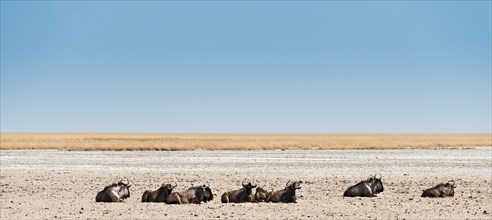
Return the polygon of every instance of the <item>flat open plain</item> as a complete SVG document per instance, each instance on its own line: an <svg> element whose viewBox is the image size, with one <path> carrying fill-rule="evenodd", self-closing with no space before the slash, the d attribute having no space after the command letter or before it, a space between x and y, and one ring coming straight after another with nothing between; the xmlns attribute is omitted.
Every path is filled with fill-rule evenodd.
<svg viewBox="0 0 492 220"><path fill-rule="evenodd" d="M492 219L492 147L480 147L475 149L375 150L318 150L214 151L69 151L43 150L0 150L0 213L1 219L215 219ZM268 189L282 189L289 180L304 180L297 204L252 203L244 204L222 204L219 197L224 191L237 189L243 179ZM214 190L216 197L212 203L196 205L173 205L140 203L141 195L147 189L156 189L164 182L177 182L176 191L184 190L193 185L208 183ZM126 175L132 184L131 196L125 203L113 204L95 203L95 195L106 185ZM376 173L382 174L385 191L374 198L343 198L342 194L346 188ZM451 179L456 181L455 197L430 199L419 197L423 189Z"/></svg>

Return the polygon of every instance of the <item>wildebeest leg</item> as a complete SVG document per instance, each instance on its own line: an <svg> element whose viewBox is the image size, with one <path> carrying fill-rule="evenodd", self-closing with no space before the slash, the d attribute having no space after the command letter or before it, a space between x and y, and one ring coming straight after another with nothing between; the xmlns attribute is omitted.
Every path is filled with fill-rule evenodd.
<svg viewBox="0 0 492 220"><path fill-rule="evenodd" d="M120 200L119 196L116 192L112 191L111 192L110 194L109 192L109 196L112 202L120 202Z"/></svg>
<svg viewBox="0 0 492 220"><path fill-rule="evenodd" d="M221 202L224 203L228 203L229 201L229 199L227 193L224 193L221 197Z"/></svg>

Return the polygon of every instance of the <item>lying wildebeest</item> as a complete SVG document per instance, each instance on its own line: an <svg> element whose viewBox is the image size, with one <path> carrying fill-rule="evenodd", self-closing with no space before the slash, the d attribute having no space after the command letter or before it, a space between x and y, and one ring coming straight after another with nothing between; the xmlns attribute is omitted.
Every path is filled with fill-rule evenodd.
<svg viewBox="0 0 492 220"><path fill-rule="evenodd" d="M226 203L230 202L235 203L252 202L256 201L255 200L252 190L254 188L258 186L256 185L252 185L250 181L247 185L243 181L242 186L244 186L240 189L226 192L222 195L221 199L222 203Z"/></svg>
<svg viewBox="0 0 492 220"><path fill-rule="evenodd" d="M292 182L289 186L290 180L287 182L286 187L282 190L274 191L270 193L266 200L268 202L272 202L276 203L278 202L289 203L291 202L296 203L297 197L295 193L296 189L301 189L300 184L304 182L300 181Z"/></svg>
<svg viewBox="0 0 492 220"><path fill-rule="evenodd" d="M124 183L122 179L117 183L111 183L113 184L107 186L101 191L97 193L96 198L96 202L123 202L126 198L130 197L130 190L129 192L130 184L127 178L127 183Z"/></svg>
<svg viewBox="0 0 492 220"><path fill-rule="evenodd" d="M267 201L268 197L272 195L271 194L262 188L261 187L257 187L259 188L256 188L255 199L256 202Z"/></svg>
<svg viewBox="0 0 492 220"><path fill-rule="evenodd" d="M169 195L171 195L172 191L177 185L176 183L173 187L171 184L167 184L163 183L161 187L158 189L154 191L151 191L147 190L143 193L141 202L166 202Z"/></svg>
<svg viewBox="0 0 492 220"><path fill-rule="evenodd" d="M453 197L454 195L454 188L456 188L454 181L455 180L452 180L447 183L441 183L431 188L424 190L421 196L422 197Z"/></svg>
<svg viewBox="0 0 492 220"><path fill-rule="evenodd" d="M191 203L198 204L202 202L207 202L213 200L213 193L209 186L205 185L200 185L202 186L194 186L189 188L188 190L180 192L175 192L173 193L169 196L168 197L166 202L169 204L186 204Z"/></svg>
<svg viewBox="0 0 492 220"><path fill-rule="evenodd" d="M375 177L378 175L374 175L376 176L370 177L364 181L362 181L353 186L349 187L344 193L343 196L346 197L376 197L375 193L376 194L384 191L384 188L381 179L381 174L379 178Z"/></svg>

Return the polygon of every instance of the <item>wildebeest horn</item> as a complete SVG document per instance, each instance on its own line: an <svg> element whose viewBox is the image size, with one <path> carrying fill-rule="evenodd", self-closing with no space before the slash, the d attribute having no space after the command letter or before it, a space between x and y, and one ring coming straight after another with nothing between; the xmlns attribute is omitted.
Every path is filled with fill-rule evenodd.
<svg viewBox="0 0 492 220"><path fill-rule="evenodd" d="M291 181L290 179L286 184L287 187Z"/></svg>
<svg viewBox="0 0 492 220"><path fill-rule="evenodd" d="M244 180L242 183L242 186L246 186L247 184L244 183Z"/></svg>
<svg viewBox="0 0 492 220"><path fill-rule="evenodd" d="M378 173L373 177L376 179L380 180L382 177L383 176L379 173ZM379 175L379 178L376 177Z"/></svg>

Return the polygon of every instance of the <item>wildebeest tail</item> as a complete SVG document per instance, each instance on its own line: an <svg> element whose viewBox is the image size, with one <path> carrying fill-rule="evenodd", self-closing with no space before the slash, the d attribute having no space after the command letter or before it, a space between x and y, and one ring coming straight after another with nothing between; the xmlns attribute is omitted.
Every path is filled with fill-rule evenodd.
<svg viewBox="0 0 492 220"><path fill-rule="evenodd" d="M229 199L227 193L224 193L221 197L221 202L224 203L228 203L229 201Z"/></svg>
<svg viewBox="0 0 492 220"><path fill-rule="evenodd" d="M148 202L147 199L148 196L150 192L147 190L143 193L142 198L142 202Z"/></svg>

